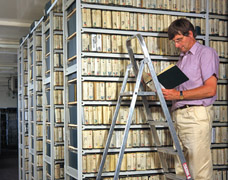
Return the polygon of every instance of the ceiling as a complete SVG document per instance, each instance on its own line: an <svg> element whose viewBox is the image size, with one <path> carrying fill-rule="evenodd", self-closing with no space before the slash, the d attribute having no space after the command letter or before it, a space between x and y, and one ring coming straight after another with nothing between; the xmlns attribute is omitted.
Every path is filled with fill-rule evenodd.
<svg viewBox="0 0 228 180"><path fill-rule="evenodd" d="M44 7L48 0L10 0L4 1L6 0L1 0L0 3L0 90L8 86L9 79L13 76L17 74L17 50L19 46L19 41L22 37L27 35L29 32L29 28L34 20L39 20L43 16L44 12Z"/></svg>

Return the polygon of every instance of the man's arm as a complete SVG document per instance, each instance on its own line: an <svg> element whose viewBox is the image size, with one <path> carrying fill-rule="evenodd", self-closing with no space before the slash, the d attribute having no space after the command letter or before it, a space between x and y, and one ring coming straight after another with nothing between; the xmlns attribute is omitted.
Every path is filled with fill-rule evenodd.
<svg viewBox="0 0 228 180"><path fill-rule="evenodd" d="M217 79L214 75L212 76L204 82L204 85L194 89L183 91L184 100L185 99L190 99L188 100L198 99L202 99L214 96L215 94L216 96L217 84ZM180 92L174 89L162 89L163 94L165 99L168 100L179 100L180 98Z"/></svg>

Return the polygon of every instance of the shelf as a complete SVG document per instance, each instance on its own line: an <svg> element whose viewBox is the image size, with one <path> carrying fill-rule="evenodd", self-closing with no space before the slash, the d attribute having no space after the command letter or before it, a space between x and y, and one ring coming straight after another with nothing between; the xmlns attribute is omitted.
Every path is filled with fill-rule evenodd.
<svg viewBox="0 0 228 180"><path fill-rule="evenodd" d="M66 174L67 174L76 179L77 179L77 177L78 171L75 169L69 166L67 166L66 169Z"/></svg>
<svg viewBox="0 0 228 180"><path fill-rule="evenodd" d="M206 14L204 14L188 13L175 11L165 10L161 10L147 9L132 7L114 6L110 6L99 4L88 4L82 3L82 8L100 9L105 10L123 11L132 12L142 13L157 14L163 14L179 16L193 17L206 18Z"/></svg>
<svg viewBox="0 0 228 180"><path fill-rule="evenodd" d="M213 148L211 149L216 148L228 148L228 144L221 143L223 144L216 143L212 143L211 147Z"/></svg>
<svg viewBox="0 0 228 180"><path fill-rule="evenodd" d="M116 105L117 101L82 101L82 105ZM149 105L160 105L160 102L156 101L151 102L153 101L149 102ZM130 105L130 101L124 101L123 99L122 104L123 105ZM140 101L136 102L136 105L142 105L142 102L138 102Z"/></svg>
<svg viewBox="0 0 228 180"><path fill-rule="evenodd" d="M51 158L48 156L44 155L44 161L48 163L49 164L51 164Z"/></svg>
<svg viewBox="0 0 228 180"><path fill-rule="evenodd" d="M73 73L77 72L77 64L75 64L71 66L66 69L66 74L67 76Z"/></svg>
<svg viewBox="0 0 228 180"><path fill-rule="evenodd" d="M224 37L214 36L209 36L209 40L223 41L228 41L228 37Z"/></svg>
<svg viewBox="0 0 228 180"><path fill-rule="evenodd" d="M30 84L29 87L29 91L33 90L34 88L34 84Z"/></svg>
<svg viewBox="0 0 228 180"><path fill-rule="evenodd" d="M31 149L30 147L29 153L33 155L34 155L34 149Z"/></svg>
<svg viewBox="0 0 228 180"><path fill-rule="evenodd" d="M228 165L213 165L213 169L216 170L214 169L219 170L227 170L228 169Z"/></svg>
<svg viewBox="0 0 228 180"><path fill-rule="evenodd" d="M64 108L64 105L59 105L55 104L54 107L57 108Z"/></svg>
<svg viewBox="0 0 228 180"><path fill-rule="evenodd" d="M82 57L97 57L114 58L124 58L129 60L129 58L128 54L123 54L107 53L102 53L86 52L82 52ZM174 56L170 56L154 55L150 55L150 57L152 61L155 60L178 60L179 58L180 57ZM137 54L136 56L135 54L135 59L142 59L145 57L142 55Z"/></svg>
<svg viewBox="0 0 228 180"><path fill-rule="evenodd" d="M223 80L219 79L218 82L219 83L228 84L228 80L227 79Z"/></svg>
<svg viewBox="0 0 228 180"><path fill-rule="evenodd" d="M45 26L44 26L43 30L44 28L44 33L46 33L50 28L50 23L49 23Z"/></svg>
<svg viewBox="0 0 228 180"><path fill-rule="evenodd" d="M90 125L83 125L83 130L91 130L89 129L95 130L110 129L110 126L112 125L106 125L96 124L92 124ZM131 125L130 129L149 129L149 125L147 124L142 125L140 124L135 124ZM124 130L126 126L127 125L121 124L116 124L115 129L120 129Z"/></svg>
<svg viewBox="0 0 228 180"><path fill-rule="evenodd" d="M134 174L134 176L139 175L143 175L154 174L161 173L163 172L160 168L159 170L155 170L139 171L130 171L122 172L122 170L119 174L119 176L129 176L129 174L133 176ZM88 174L84 174L85 179L86 178L90 178L98 176L97 175L97 173L92 173ZM102 172L102 177L105 177L114 176L114 172L107 172L109 173L104 172L103 174Z"/></svg>
<svg viewBox="0 0 228 180"><path fill-rule="evenodd" d="M54 86L54 90L64 90L63 86Z"/></svg>
<svg viewBox="0 0 228 180"><path fill-rule="evenodd" d="M54 49L54 53L64 54L63 53L63 49Z"/></svg>
<svg viewBox="0 0 228 180"><path fill-rule="evenodd" d="M219 58L220 62L223 62L228 63L228 58Z"/></svg>
<svg viewBox="0 0 228 180"><path fill-rule="evenodd" d="M214 105L228 105L228 102L226 101L217 101L219 100L215 101Z"/></svg>
<svg viewBox="0 0 228 180"><path fill-rule="evenodd" d="M154 32L138 31L122 30L114 29L116 30L108 29L91 28L82 28L81 31L83 33L99 33L99 35L102 31L102 34L110 34L125 35L132 36L140 33L143 36L147 36L160 37L164 37L168 38L168 34L165 32ZM206 37L202 35L198 35L196 38L196 39L200 39L204 40L205 38Z"/></svg>
<svg viewBox="0 0 228 180"><path fill-rule="evenodd" d="M42 47L36 47L37 52L38 51L42 51Z"/></svg>
<svg viewBox="0 0 228 180"><path fill-rule="evenodd" d="M157 148L155 147L141 147L139 148L126 148L125 151L126 153L133 152L153 152L157 151ZM83 153L84 155L87 154L92 154L96 153L100 154L103 153L104 149L83 149ZM109 153L118 153L120 152L120 148L110 148L108 152Z"/></svg>
<svg viewBox="0 0 228 180"><path fill-rule="evenodd" d="M134 35L138 34L139 33L143 35L144 36L149 36L168 37L167 33L161 32L141 32L137 31L119 30L115 29L117 30L106 29L92 28L82 28L82 33L91 33L96 34L94 33L110 34L127 35L131 36Z"/></svg>
<svg viewBox="0 0 228 180"><path fill-rule="evenodd" d="M43 81L44 86L45 85L50 83L51 82L51 78L49 76L47 79L46 77Z"/></svg>
<svg viewBox="0 0 228 180"><path fill-rule="evenodd" d="M72 4L73 2L74 4L74 0L68 0L65 4L65 8L64 6L65 9L63 10L67 10Z"/></svg>
<svg viewBox="0 0 228 180"><path fill-rule="evenodd" d="M215 127L219 126L224 127L228 126L228 122L213 122L212 126Z"/></svg>
<svg viewBox="0 0 228 180"><path fill-rule="evenodd" d="M64 123L55 123L55 127L64 127Z"/></svg>
<svg viewBox="0 0 228 180"><path fill-rule="evenodd" d="M64 142L54 142L54 146L63 146L64 144Z"/></svg>
<svg viewBox="0 0 228 180"><path fill-rule="evenodd" d="M82 81L98 81L111 82L109 81L116 82L122 82L124 78L122 77L113 77L107 76L109 77L105 76L101 77L97 76L83 76L82 79ZM134 82L136 81L135 78L127 78L129 79L128 82Z"/></svg>
<svg viewBox="0 0 228 180"><path fill-rule="evenodd" d="M209 18L213 18L217 19L226 20L228 19L228 16L226 15L219 15L213 14L209 14Z"/></svg>

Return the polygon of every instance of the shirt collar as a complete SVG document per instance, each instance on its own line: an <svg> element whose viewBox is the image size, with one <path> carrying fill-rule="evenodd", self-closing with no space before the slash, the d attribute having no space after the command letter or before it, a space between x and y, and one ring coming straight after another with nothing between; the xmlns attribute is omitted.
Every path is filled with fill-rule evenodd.
<svg viewBox="0 0 228 180"><path fill-rule="evenodd" d="M194 42L196 43L192 46L190 50L185 53L181 52L180 55L181 56L183 57L184 56L190 53L194 55L195 54L197 49L198 49L199 44L200 45L198 42Z"/></svg>

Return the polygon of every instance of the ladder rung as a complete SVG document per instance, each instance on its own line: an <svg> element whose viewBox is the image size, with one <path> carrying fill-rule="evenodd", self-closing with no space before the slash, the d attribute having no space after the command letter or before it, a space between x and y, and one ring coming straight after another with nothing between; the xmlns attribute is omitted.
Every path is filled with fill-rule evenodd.
<svg viewBox="0 0 228 180"><path fill-rule="evenodd" d="M178 152L172 147L157 147L157 151L160 152L161 152L169 154L178 155Z"/></svg>
<svg viewBox="0 0 228 180"><path fill-rule="evenodd" d="M124 97L129 96L133 96L133 92L131 91L127 92L120 93L120 96L126 96Z"/></svg>
<svg viewBox="0 0 228 180"><path fill-rule="evenodd" d="M138 95L141 96L155 96L157 94L155 92L149 91L142 91L138 92Z"/></svg>
<svg viewBox="0 0 228 180"><path fill-rule="evenodd" d="M186 180L186 177L184 176L177 175L173 173L166 173L165 175L168 179L179 180Z"/></svg>
<svg viewBox="0 0 228 180"><path fill-rule="evenodd" d="M157 94L155 92L149 91L150 92L146 91L145 91L138 92L138 95L141 96L155 96Z"/></svg>
<svg viewBox="0 0 228 180"><path fill-rule="evenodd" d="M157 94L155 92L141 91L142 92L138 92L138 96L154 96ZM133 96L133 92L131 91L128 92L120 93L120 96Z"/></svg>
<svg viewBox="0 0 228 180"><path fill-rule="evenodd" d="M159 126L163 126L168 127L168 123L165 121L158 121L150 120L148 121L150 125Z"/></svg>

